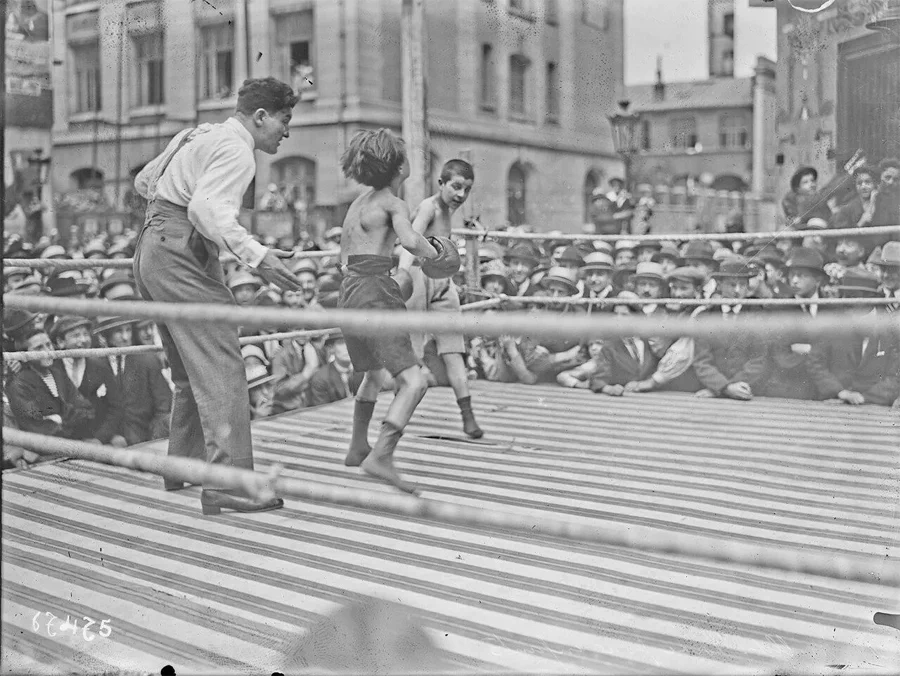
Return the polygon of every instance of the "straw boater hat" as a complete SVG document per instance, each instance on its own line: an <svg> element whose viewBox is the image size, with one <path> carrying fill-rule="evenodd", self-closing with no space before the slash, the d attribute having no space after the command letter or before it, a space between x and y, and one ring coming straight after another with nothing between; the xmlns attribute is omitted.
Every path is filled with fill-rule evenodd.
<svg viewBox="0 0 900 676"><path fill-rule="evenodd" d="M294 263L291 269L291 272L296 275L302 272L309 272L316 276L319 274L319 267L315 259L306 257L307 258L301 258Z"/></svg>
<svg viewBox="0 0 900 676"><path fill-rule="evenodd" d="M642 279L650 279L655 281L664 282L665 278L664 272L661 264L652 262L642 262L637 264L633 278L635 280Z"/></svg>
<svg viewBox="0 0 900 676"><path fill-rule="evenodd" d="M672 243L667 241L662 243L659 250L655 252L651 260L654 262L661 263L663 259L668 258L676 262L676 265L681 265L682 259L677 247Z"/></svg>
<svg viewBox="0 0 900 676"><path fill-rule="evenodd" d="M248 285L255 286L258 290L262 285L260 280L250 272L243 270L239 270L233 274L228 281L228 289L233 290L241 286Z"/></svg>
<svg viewBox="0 0 900 676"><path fill-rule="evenodd" d="M248 390L252 390L273 381L275 376L269 374L265 365L255 364L246 368L245 370L248 383Z"/></svg>
<svg viewBox="0 0 900 676"><path fill-rule="evenodd" d="M874 264L883 267L900 267L900 241L890 241L883 246L880 257L873 261Z"/></svg>
<svg viewBox="0 0 900 676"><path fill-rule="evenodd" d="M86 259L96 256L99 258L105 258L107 254L106 248L102 242L98 240L93 240L84 247L83 254Z"/></svg>
<svg viewBox="0 0 900 676"><path fill-rule="evenodd" d="M43 259L68 259L69 257L64 247L60 245L50 245L43 250L40 257Z"/></svg>
<svg viewBox="0 0 900 676"><path fill-rule="evenodd" d="M584 264L580 270L586 273L592 270L597 270L612 271L614 268L614 262L612 256L608 253L602 251L598 251L588 255L584 260Z"/></svg>
<svg viewBox="0 0 900 676"><path fill-rule="evenodd" d="M544 289L547 289L548 285L552 283L557 283L566 287L570 295L574 295L578 293L577 280L574 272L562 267L552 267L540 281L539 286Z"/></svg>
<svg viewBox="0 0 900 676"><path fill-rule="evenodd" d="M136 298L136 283L133 277L124 270L119 270L103 281L99 287L100 295L107 300L112 300L131 299Z"/></svg>
<svg viewBox="0 0 900 676"><path fill-rule="evenodd" d="M609 254L611 257L614 253L614 247L610 242L606 241L595 241L594 246L595 250Z"/></svg>
<svg viewBox="0 0 900 676"><path fill-rule="evenodd" d="M615 246L615 252L617 253L621 250L626 250L626 249L634 251L638 247L638 242L633 240L622 239L616 241Z"/></svg>
<svg viewBox="0 0 900 676"><path fill-rule="evenodd" d="M36 273L32 273L17 283L11 291L10 293L21 294L26 293L26 289L31 291L27 294L32 296L35 289L38 294L46 290L40 276Z"/></svg>

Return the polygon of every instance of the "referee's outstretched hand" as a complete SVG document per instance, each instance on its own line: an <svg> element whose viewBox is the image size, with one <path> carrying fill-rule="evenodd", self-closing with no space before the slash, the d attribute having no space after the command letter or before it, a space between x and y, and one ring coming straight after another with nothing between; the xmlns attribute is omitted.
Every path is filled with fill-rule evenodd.
<svg viewBox="0 0 900 676"><path fill-rule="evenodd" d="M279 287L284 291L288 290L295 291L300 290L300 283L298 279L281 261L282 258L289 258L293 256L295 252L269 249L257 269L260 275L267 281Z"/></svg>

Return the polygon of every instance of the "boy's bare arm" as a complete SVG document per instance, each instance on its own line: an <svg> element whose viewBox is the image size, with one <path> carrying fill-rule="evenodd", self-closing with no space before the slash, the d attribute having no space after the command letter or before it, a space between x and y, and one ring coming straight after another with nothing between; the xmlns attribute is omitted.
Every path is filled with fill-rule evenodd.
<svg viewBox="0 0 900 676"><path fill-rule="evenodd" d="M419 205L411 226L413 230L420 235L424 236L433 221L436 214L435 208L432 199L428 198ZM405 249L401 253L398 268L404 270L409 270L415 260L415 256Z"/></svg>
<svg viewBox="0 0 900 676"><path fill-rule="evenodd" d="M391 218L393 228L403 248L408 252L416 256L421 256L425 258L434 258L439 254L423 235L414 230L410 222L408 206L401 200L397 199L395 203L390 207L388 212Z"/></svg>

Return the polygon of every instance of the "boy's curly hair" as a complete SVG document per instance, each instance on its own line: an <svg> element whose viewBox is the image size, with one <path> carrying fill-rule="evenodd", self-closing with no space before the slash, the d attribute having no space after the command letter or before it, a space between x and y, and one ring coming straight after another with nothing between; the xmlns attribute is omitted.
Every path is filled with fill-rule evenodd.
<svg viewBox="0 0 900 676"><path fill-rule="evenodd" d="M365 185L378 189L386 188L393 181L400 171L406 158L406 152L403 140L385 127L375 131L363 130L354 135L341 159L342 169L345 176Z"/></svg>

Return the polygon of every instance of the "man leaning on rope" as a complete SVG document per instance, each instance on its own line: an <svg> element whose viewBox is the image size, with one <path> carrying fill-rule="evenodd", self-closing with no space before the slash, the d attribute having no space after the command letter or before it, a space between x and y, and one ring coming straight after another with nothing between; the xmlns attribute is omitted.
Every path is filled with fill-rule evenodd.
<svg viewBox="0 0 900 676"><path fill-rule="evenodd" d="M224 281L218 254L228 252L283 289L298 290L298 281L279 259L293 254L269 249L255 241L237 220L242 199L256 172L254 149L275 155L282 139L289 137L289 125L297 98L290 86L273 78L246 80L239 91L235 114L222 124L207 124L178 133L161 155L149 163L135 179L135 190L149 202L144 226L139 236L134 259L134 274L142 297L149 301L236 304ZM223 325L173 322L158 326L175 384L168 455L192 458L241 469L253 469L248 388L236 328ZM224 508L245 512L264 511L283 507L282 499L259 500L213 484L204 484L201 499L204 514L217 514ZM183 483L166 479L166 490L184 488Z"/></svg>

